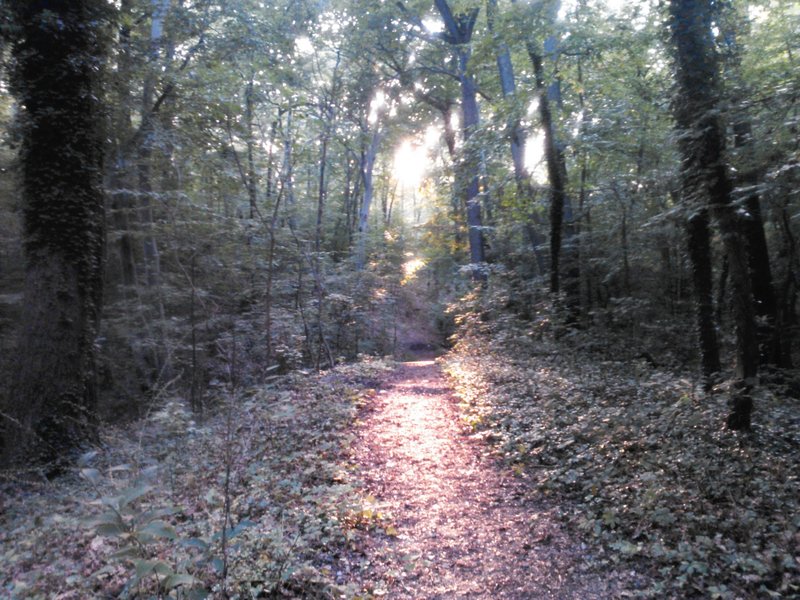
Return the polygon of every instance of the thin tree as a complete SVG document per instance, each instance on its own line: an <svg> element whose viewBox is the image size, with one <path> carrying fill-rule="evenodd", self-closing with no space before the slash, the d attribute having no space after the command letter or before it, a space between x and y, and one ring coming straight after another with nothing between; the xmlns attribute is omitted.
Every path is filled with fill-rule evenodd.
<svg viewBox="0 0 800 600"><path fill-rule="evenodd" d="M99 127L104 121L100 75L106 55L108 4L105 0L14 0L10 5L18 30L13 49L12 86L20 107L23 138L20 159L26 266L25 300L20 333L17 368L8 412L12 418L6 425L5 459L63 464L73 450L96 437L95 342L102 300L102 262L104 242L104 200L102 182L103 133ZM36 455L27 454L35 444Z"/></svg>

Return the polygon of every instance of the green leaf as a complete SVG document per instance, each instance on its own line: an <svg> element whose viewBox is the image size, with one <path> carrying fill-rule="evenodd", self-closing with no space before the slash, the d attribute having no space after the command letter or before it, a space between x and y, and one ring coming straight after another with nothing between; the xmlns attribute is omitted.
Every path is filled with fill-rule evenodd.
<svg viewBox="0 0 800 600"><path fill-rule="evenodd" d="M187 574L172 574L164 582L163 586L165 590L169 591L179 586L191 586L200 583L197 579Z"/></svg>
<svg viewBox="0 0 800 600"><path fill-rule="evenodd" d="M118 560L133 559L139 556L139 552L138 547L131 545L124 547L117 551L111 554L110 557L113 560Z"/></svg>
<svg viewBox="0 0 800 600"><path fill-rule="evenodd" d="M170 565L163 561L145 560L134 560L133 562L137 577L145 577L151 574L155 574L164 577L168 577L174 575L174 572Z"/></svg>
<svg viewBox="0 0 800 600"><path fill-rule="evenodd" d="M125 529L126 525L117 512L111 511L107 511L99 515L95 515L85 521L86 526L96 528L102 525L115 525Z"/></svg>
<svg viewBox="0 0 800 600"><path fill-rule="evenodd" d="M92 468L85 468L80 471L80 476L87 480L94 485L98 485L102 480L102 476L98 469Z"/></svg>
<svg viewBox="0 0 800 600"><path fill-rule="evenodd" d="M233 528L229 531L228 539L231 539L239 534L246 529L255 526L256 524L255 522L248 520L243 520Z"/></svg>
<svg viewBox="0 0 800 600"><path fill-rule="evenodd" d="M96 451L89 451L80 456L77 462L77 466L82 467L87 465L97 456L98 452Z"/></svg>
<svg viewBox="0 0 800 600"><path fill-rule="evenodd" d="M217 557L216 557L211 560L211 564L215 571L220 574L223 572L225 566L223 560Z"/></svg>
<svg viewBox="0 0 800 600"><path fill-rule="evenodd" d="M151 491L152 487L148 485L142 485L124 490L118 498L118 504L119 508L123 508L137 499L145 495Z"/></svg>
<svg viewBox="0 0 800 600"><path fill-rule="evenodd" d="M146 468L142 470L141 475L141 479L148 480L154 478L157 474L159 469L158 465L153 465Z"/></svg>
<svg viewBox="0 0 800 600"><path fill-rule="evenodd" d="M137 521L142 524L148 523L156 519L172 515L178 510L173 507L166 507L146 511L137 517Z"/></svg>
<svg viewBox="0 0 800 600"><path fill-rule="evenodd" d="M99 535L106 537L119 537L127 533L126 527L116 523L103 523L97 526L96 530Z"/></svg>
<svg viewBox="0 0 800 600"><path fill-rule="evenodd" d="M207 542L199 538L188 538L190 539L183 540L179 543L183 546L193 548L197 548L204 551L208 550L209 546Z"/></svg>
<svg viewBox="0 0 800 600"><path fill-rule="evenodd" d="M143 534L173 540L177 538L177 534L174 528L163 521L152 521L137 531L137 536Z"/></svg>

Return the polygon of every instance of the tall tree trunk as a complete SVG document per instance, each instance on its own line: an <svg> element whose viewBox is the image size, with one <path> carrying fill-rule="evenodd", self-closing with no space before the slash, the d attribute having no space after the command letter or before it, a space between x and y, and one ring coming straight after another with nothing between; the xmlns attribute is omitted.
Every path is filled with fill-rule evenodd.
<svg viewBox="0 0 800 600"><path fill-rule="evenodd" d="M368 229L369 215L374 193L373 171L375 162L382 137L382 133L379 122L376 122L370 143L363 157L361 168L361 175L363 180L364 192L358 219L358 232L356 262L357 270L363 270L366 260L366 246Z"/></svg>
<svg viewBox="0 0 800 600"><path fill-rule="evenodd" d="M695 304L701 365L706 388L710 388L716 375L721 371L721 366L716 326L714 318L713 285L713 274L708 211L703 206L688 217L687 224L687 240L695 297Z"/></svg>
<svg viewBox="0 0 800 600"><path fill-rule="evenodd" d="M335 122L338 97L339 82L339 70L341 55L337 53L336 63L333 70L330 90L325 93L320 106L320 115L322 122L322 132L320 136L320 162L318 174L318 182L317 209L314 242L315 253L320 254L322 246L324 214L327 195L327 166L329 145L334 134L336 126ZM315 259L319 262L319 256Z"/></svg>
<svg viewBox="0 0 800 600"><path fill-rule="evenodd" d="M254 108L254 83L252 75L245 88L245 116L247 159L247 188L249 204L249 219L255 219L258 214L258 183L255 162Z"/></svg>
<svg viewBox="0 0 800 600"><path fill-rule="evenodd" d="M518 107L514 106L512 116L507 123L510 131L510 146L517 192L531 203L533 199L533 191L530 181L530 175L525 164L525 158L524 133L518 113ZM494 27L497 8L497 0L487 0L486 4L487 16L487 26L494 39L498 72L504 97L514 100L516 95L516 86L514 72L509 49L506 43L495 31ZM544 273L546 268L544 258L537 248L543 243L545 238L539 231L536 223L532 221L527 224L527 231L530 238L539 274Z"/></svg>
<svg viewBox="0 0 800 600"><path fill-rule="evenodd" d="M292 129L293 125L293 112L290 108L286 114L286 123L284 135L284 172L282 176L285 201L285 209L288 214L287 224L292 232L296 229L295 203L294 188L294 168L293 145Z"/></svg>
<svg viewBox="0 0 800 600"><path fill-rule="evenodd" d="M516 94L516 85L513 67L508 46L495 30L495 18L497 10L497 0L487 0L486 4L487 12L487 25L490 33L494 39L496 59L503 97L513 99ZM515 176L518 186L523 190L529 176L525 167L524 154L524 136L515 107L514 113L508 123L511 134L510 139L510 144Z"/></svg>
<svg viewBox="0 0 800 600"><path fill-rule="evenodd" d="M460 84L462 100L462 126L464 139L466 143L479 124L480 116L477 100L477 89L474 79L468 70L471 53L469 47L478 13L476 8L465 14L453 15L450 7L446 0L435 0L435 5L441 15L447 32L446 39L453 47L458 63L458 76ZM473 157L466 156L461 165L465 173L470 173L465 193L469 246L473 280L482 281L487 278L481 266L485 261L485 243L482 224L477 156Z"/></svg>
<svg viewBox="0 0 800 600"><path fill-rule="evenodd" d="M151 63L149 72L144 81L141 107L142 133L141 142L138 148L138 181L140 200L140 222L148 229L143 238L144 260L147 286L154 287L160 283L160 256L153 230L154 226L154 218L152 206L153 191L151 173L152 149L155 141L157 120L151 112L155 97L156 77L156 66L159 60L165 18L170 6L170 0L151 0L152 15L151 20L150 50L149 55Z"/></svg>
<svg viewBox="0 0 800 600"><path fill-rule="evenodd" d="M751 282L745 241L735 209L731 201L732 186L725 161L725 131L719 117L718 61L711 32L711 6L709 0L670 0L670 27L678 92L674 108L675 120L681 134L679 142L682 158L683 195L692 205L707 206L718 225L729 262L733 310L736 333L737 377L742 383L732 397L732 411L726 423L733 429L746 429L750 427L752 399L748 392L749 379L756 377L759 361Z"/></svg>
<svg viewBox="0 0 800 600"><path fill-rule="evenodd" d="M562 285L560 276L563 250L564 291L567 305L567 314L569 322L576 321L580 306L580 278L577 254L577 238L571 202L567 192L567 175L566 162L563 151L558 143L557 134L547 91L545 86L543 58L533 42L529 41L527 45L527 51L533 66L538 94L540 119L544 134L545 158L551 191L551 236L550 240L551 256L550 291L554 294L560 294Z"/></svg>
<svg viewBox="0 0 800 600"><path fill-rule="evenodd" d="M326 176L327 168L327 158L329 142L329 135L327 131L322 134L321 144L320 161L318 177L318 185L317 204L316 219L314 239L314 248L317 255L321 252L323 233L323 227L325 206L327 194L327 180Z"/></svg>
<svg viewBox="0 0 800 600"><path fill-rule="evenodd" d="M131 105L131 81L133 65L130 49L130 27L123 22L119 29L117 68L114 77L114 90L116 98L116 108L111 117L115 134L115 160L110 173L108 185L110 192L110 214L117 236L117 246L123 285L130 287L137 284L136 264L131 219L136 198L130 191L136 187L130 180L129 166L126 149L122 145L132 136ZM122 0L119 11L123 18L131 15L133 8L133 0Z"/></svg>
<svg viewBox="0 0 800 600"><path fill-rule="evenodd" d="M14 49L13 88L22 111L21 183L24 206L24 243L26 259L25 306L21 324L17 368L13 383L13 404L8 411L15 421L6 423L5 457L10 461L26 458L60 465L69 460L71 451L96 438L95 342L102 300L102 262L105 230L102 165L104 135L99 126L104 120L99 74L104 64L108 7L103 0L74 0L70 2L16 0L9 3L18 28ZM25 456L35 443L37 454Z"/></svg>

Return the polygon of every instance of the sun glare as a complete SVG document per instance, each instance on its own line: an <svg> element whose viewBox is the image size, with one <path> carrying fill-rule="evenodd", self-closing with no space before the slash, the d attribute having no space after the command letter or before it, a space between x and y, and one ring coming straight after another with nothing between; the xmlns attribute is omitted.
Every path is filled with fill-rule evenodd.
<svg viewBox="0 0 800 600"><path fill-rule="evenodd" d="M426 263L423 259L412 257L403 264L403 278L400 285L406 285L416 278L418 271L424 267Z"/></svg>
<svg viewBox="0 0 800 600"><path fill-rule="evenodd" d="M375 124L379 117L380 111L386 106L388 97L383 90L378 90L370 105L370 111L368 117L368 122L371 124Z"/></svg>
<svg viewBox="0 0 800 600"><path fill-rule="evenodd" d="M544 151L544 136L542 131L534 131L527 137L525 145L525 165L532 178L535 183L543 185L548 182Z"/></svg>
<svg viewBox="0 0 800 600"><path fill-rule="evenodd" d="M415 189L419 187L427 171L429 160L426 148L418 145L409 140L405 140L397 149L394 157L393 172L394 178L398 183L407 188Z"/></svg>
<svg viewBox="0 0 800 600"><path fill-rule="evenodd" d="M300 36L295 39L295 48L299 54L308 56L314 53L314 46L310 38L306 36Z"/></svg>

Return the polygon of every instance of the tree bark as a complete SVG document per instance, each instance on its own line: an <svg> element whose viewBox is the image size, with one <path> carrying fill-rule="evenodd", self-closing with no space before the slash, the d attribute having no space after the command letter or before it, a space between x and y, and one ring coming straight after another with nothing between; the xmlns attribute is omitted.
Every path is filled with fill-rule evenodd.
<svg viewBox="0 0 800 600"><path fill-rule="evenodd" d="M695 305L698 337L702 371L705 387L710 388L716 375L721 372L721 365L716 325L714 318L713 287L713 274L708 212L703 206L687 219L687 240L695 297Z"/></svg>
<svg viewBox="0 0 800 600"><path fill-rule="evenodd" d="M246 172L249 207L249 218L254 220L257 216L259 211L258 206L258 180L255 162L254 108L254 81L252 75L246 84L245 93L245 118L247 158L247 172Z"/></svg>
<svg viewBox="0 0 800 600"><path fill-rule="evenodd" d="M550 290L552 294L559 294L561 290L561 280L562 246L564 251L564 288L569 322L576 320L580 309L580 277L577 253L577 238L571 202L567 192L567 175L566 162L563 151L558 144L554 121L545 85L543 59L533 42L527 42L527 51L533 66L538 94L540 119L544 133L545 159L551 191L551 237L550 241L551 257Z"/></svg>
<svg viewBox="0 0 800 600"><path fill-rule="evenodd" d="M373 172L375 162L382 137L380 123L376 121L374 130L372 134L370 143L363 157L361 168L361 176L363 180L363 197L359 211L358 222L358 232L356 262L357 269L362 271L366 262L366 247L370 209L373 200L374 192Z"/></svg>
<svg viewBox="0 0 800 600"><path fill-rule="evenodd" d="M679 144L683 160L681 170L684 199L697 206L707 206L718 225L729 262L736 338L736 376L742 382L732 396L732 411L727 421L731 429L749 429L753 400L748 393L751 378L756 377L759 361L751 281L745 240L731 197L733 188L725 161L725 131L719 116L718 60L711 31L711 5L709 0L671 0L669 23L674 54L678 96L673 107L676 123L680 133Z"/></svg>
<svg viewBox="0 0 800 600"><path fill-rule="evenodd" d="M754 168L748 168L739 179L739 183L748 188L744 202L745 213L742 217L742 225L747 242L749 272L752 281L755 312L758 318L757 332L760 364L787 367L791 367L791 356L782 352L781 333L776 326L778 306L774 286L769 254L761 210L761 200L756 188L759 178ZM734 146L747 151L752 144L752 127L748 121L740 121L734 125Z"/></svg>
<svg viewBox="0 0 800 600"><path fill-rule="evenodd" d="M155 66L159 59L165 17L170 5L170 0L151 0L152 13L149 57L152 64L143 85L141 112L141 123L142 138L138 148L138 181L140 201L140 222L148 229L143 238L144 267L146 275L145 279L148 286L156 287L160 280L160 255L153 231L154 219L152 205L153 193L151 171L152 150L155 140L157 118L152 112L155 97L156 81Z"/></svg>
<svg viewBox="0 0 800 600"><path fill-rule="evenodd" d="M102 301L102 265L105 230L102 163L104 135L99 126L104 121L100 75L105 57L108 10L104 0L74 0L70 2L16 0L10 3L19 31L14 45L13 88L22 112L23 144L20 156L26 264L25 303L20 332L18 360L9 410L15 421L6 423L5 458L11 462L23 459L46 463L58 471L77 448L96 439L95 341ZM28 454L35 443L35 454Z"/></svg>
<svg viewBox="0 0 800 600"><path fill-rule="evenodd" d="M136 187L130 180L129 165L123 143L132 136L131 107L131 83L133 64L130 50L131 42L131 31L128 25L122 24L119 29L119 36L116 72L114 78L114 87L116 99L116 109L111 117L115 134L115 160L109 178L111 218L118 238L117 244L123 285L129 287L137 285L136 261L131 220L135 203L135 198L131 191ZM133 9L132 0L121 0L119 13L124 17L130 16Z"/></svg>
<svg viewBox="0 0 800 600"><path fill-rule="evenodd" d="M514 107L512 116L507 123L510 131L510 148L514 170L515 180L518 194L523 197L530 203L533 199L533 191L530 181L530 175L525 164L525 147L524 142L525 134L520 123L517 107ZM498 72L504 97L508 99L515 99L516 93L516 85L514 72L509 49L507 43L494 31L494 20L497 8L497 0L487 0L487 24L489 31L495 39L496 57ZM531 220L526 225L531 242L537 267L539 273L545 273L545 260L537 249L544 241L544 236L539 232L538 224Z"/></svg>
<svg viewBox="0 0 800 600"><path fill-rule="evenodd" d="M478 13L477 8L465 14L453 15L449 4L444 0L435 0L435 5L443 20L446 32L445 40L452 45L458 62L458 75L462 99L462 122L463 138L466 143L479 124L480 115L477 99L477 89L474 79L468 71L469 61L471 53L469 47ZM472 278L477 281L486 280L486 275L481 266L485 261L485 242L482 223L480 199L480 192L477 160L470 160L468 156L462 163L462 169L471 175L465 189L465 197Z"/></svg>

